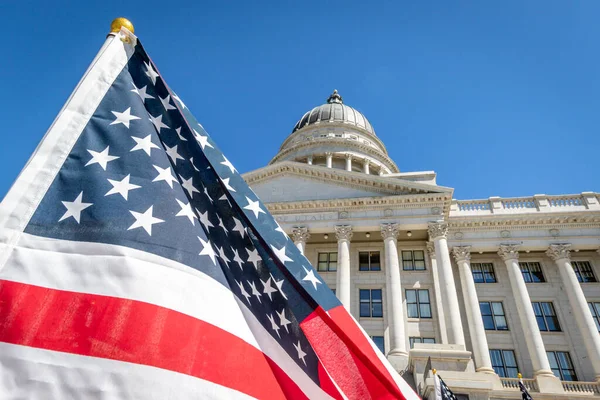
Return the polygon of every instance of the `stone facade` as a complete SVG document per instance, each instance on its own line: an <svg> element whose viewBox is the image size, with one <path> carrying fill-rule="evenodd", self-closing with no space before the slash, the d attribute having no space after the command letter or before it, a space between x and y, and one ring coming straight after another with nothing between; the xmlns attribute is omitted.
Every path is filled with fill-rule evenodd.
<svg viewBox="0 0 600 400"><path fill-rule="evenodd" d="M425 397L432 391L431 368L435 368L454 392L467 395L469 399L520 399L515 372L520 372L534 398L565 399L600 396L600 340L594 304L600 309L600 194L591 192L560 196L535 195L531 197L457 201L452 199L453 189L437 185L434 171L400 173L367 120L360 126L342 116L335 120L313 120L309 111L297 125L269 166L244 174L246 180L343 303L382 349L392 364ZM335 93L334 104L341 105L341 97ZM563 361L562 368L557 368L556 359ZM319 118L327 114L319 108Z"/></svg>

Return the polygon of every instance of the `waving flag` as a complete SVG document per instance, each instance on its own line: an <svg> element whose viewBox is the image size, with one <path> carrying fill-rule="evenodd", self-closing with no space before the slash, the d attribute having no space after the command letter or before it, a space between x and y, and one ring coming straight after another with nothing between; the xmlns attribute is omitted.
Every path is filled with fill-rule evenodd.
<svg viewBox="0 0 600 400"><path fill-rule="evenodd" d="M417 399L416 395L389 365L295 246L185 105L167 85L135 36L125 28L110 37L0 206L0 392L3 398L126 398L145 399L224 398L243 399L394 398Z"/></svg>

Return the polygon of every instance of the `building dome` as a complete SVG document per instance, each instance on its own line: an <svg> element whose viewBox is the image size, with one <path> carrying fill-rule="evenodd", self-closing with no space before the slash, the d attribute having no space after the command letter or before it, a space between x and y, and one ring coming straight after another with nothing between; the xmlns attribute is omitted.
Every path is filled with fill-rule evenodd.
<svg viewBox="0 0 600 400"><path fill-rule="evenodd" d="M349 171L383 175L399 172L398 167L389 157L383 143L376 135L370 123L363 114L351 107L344 104L340 94L335 90L328 98L327 103L314 108L305 114L296 124L292 132L284 141L275 157L271 160L270 164L286 161L293 161Z"/></svg>
<svg viewBox="0 0 600 400"><path fill-rule="evenodd" d="M296 123L292 132L293 133L300 129L304 128L311 125L317 125L325 123L335 123L347 125L361 129L373 135L376 135L371 124L362 113L349 106L343 104L343 100L336 89L328 98L327 103L314 108L308 112L304 114L302 118Z"/></svg>

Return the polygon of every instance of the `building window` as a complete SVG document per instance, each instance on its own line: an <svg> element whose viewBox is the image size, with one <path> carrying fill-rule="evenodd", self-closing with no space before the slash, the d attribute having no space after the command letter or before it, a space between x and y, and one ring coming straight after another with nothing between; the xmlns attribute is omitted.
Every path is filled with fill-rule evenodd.
<svg viewBox="0 0 600 400"><path fill-rule="evenodd" d="M600 303L596 302L589 302L588 305L590 309L591 313L596 324L597 329L600 331Z"/></svg>
<svg viewBox="0 0 600 400"><path fill-rule="evenodd" d="M408 271L412 270L416 270L420 271L425 270L425 266L424 251L420 250L413 250L415 251L407 250L403 250L402 253L402 257L403 269Z"/></svg>
<svg viewBox="0 0 600 400"><path fill-rule="evenodd" d="M490 356L492 364L493 369L500 377L509 378L517 378L518 371L518 367L516 361L514 351L512 350L490 349Z"/></svg>
<svg viewBox="0 0 600 400"><path fill-rule="evenodd" d="M494 270L492 263L471 263L471 269L473 277L475 283L495 283L497 282Z"/></svg>
<svg viewBox="0 0 600 400"><path fill-rule="evenodd" d="M579 282L587 283L590 282L597 282L596 278L593 271L591 264L587 261L572 261L571 263Z"/></svg>
<svg viewBox="0 0 600 400"><path fill-rule="evenodd" d="M430 300L429 295L429 291L425 289L407 289L405 293L406 297L407 306L408 314L407 312L409 318L432 318Z"/></svg>
<svg viewBox="0 0 600 400"><path fill-rule="evenodd" d="M569 353L568 352L556 351L548 351L547 354L549 361L551 369L558 378L563 381L578 381Z"/></svg>
<svg viewBox="0 0 600 400"><path fill-rule="evenodd" d="M435 338L419 337L409 337L409 341L410 349L412 349L413 348L415 343L435 343Z"/></svg>
<svg viewBox="0 0 600 400"><path fill-rule="evenodd" d="M532 302L533 307L536 318L540 331L561 331L558 319L554 308L552 302Z"/></svg>
<svg viewBox="0 0 600 400"><path fill-rule="evenodd" d="M502 302L480 302L480 308L484 324L485 330L508 330L505 314Z"/></svg>
<svg viewBox="0 0 600 400"><path fill-rule="evenodd" d="M545 280L540 263L538 262L519 262L519 266L524 280L527 283L541 283L545 282Z"/></svg>
<svg viewBox="0 0 600 400"><path fill-rule="evenodd" d="M360 303L360 317L383 317L382 302L382 289L360 289L359 293Z"/></svg>
<svg viewBox="0 0 600 400"><path fill-rule="evenodd" d="M331 252L329 253L318 253L318 264L317 271L322 272L337 271L337 252Z"/></svg>
<svg viewBox="0 0 600 400"><path fill-rule="evenodd" d="M371 336L371 338L375 344L384 355L385 353L384 336Z"/></svg>
<svg viewBox="0 0 600 400"><path fill-rule="evenodd" d="M380 254L377 250L372 252L359 252L359 271L381 271Z"/></svg>

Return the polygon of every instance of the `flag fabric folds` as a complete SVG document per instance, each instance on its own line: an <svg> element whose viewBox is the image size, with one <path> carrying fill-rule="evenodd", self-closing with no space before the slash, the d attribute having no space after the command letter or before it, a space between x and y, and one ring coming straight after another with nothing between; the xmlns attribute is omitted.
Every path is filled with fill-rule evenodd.
<svg viewBox="0 0 600 400"><path fill-rule="evenodd" d="M340 303L184 104L167 85L135 36L123 28L116 36L109 38L0 206L0 393L8 398L227 398L294 399L341 398L418 398L411 388L399 377Z"/></svg>
<svg viewBox="0 0 600 400"><path fill-rule="evenodd" d="M533 399L529 393L523 382L522 378L519 373L519 380L518 382L522 397L522 400L533 400Z"/></svg>
<svg viewBox="0 0 600 400"><path fill-rule="evenodd" d="M449 388L440 376L434 373L434 400L457 400L457 399L453 392Z"/></svg>

